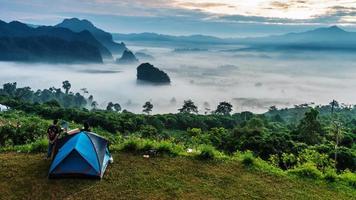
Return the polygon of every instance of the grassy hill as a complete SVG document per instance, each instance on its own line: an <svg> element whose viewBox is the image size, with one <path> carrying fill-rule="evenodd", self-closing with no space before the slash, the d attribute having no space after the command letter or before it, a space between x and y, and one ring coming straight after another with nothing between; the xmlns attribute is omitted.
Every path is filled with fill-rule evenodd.
<svg viewBox="0 0 356 200"><path fill-rule="evenodd" d="M102 181L81 179L47 180L47 173L50 162L43 159L45 154L0 153L0 199L324 199L356 199L356 191L349 188L341 189L333 185L311 180L272 175L245 168L240 162L226 161L201 161L187 157L159 157L146 159L139 155L120 153L113 154L115 162L109 167Z"/></svg>

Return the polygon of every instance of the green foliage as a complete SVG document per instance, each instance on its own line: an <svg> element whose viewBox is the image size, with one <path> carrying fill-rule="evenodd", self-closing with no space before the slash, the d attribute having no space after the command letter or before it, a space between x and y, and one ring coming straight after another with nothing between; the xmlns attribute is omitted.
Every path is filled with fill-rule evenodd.
<svg viewBox="0 0 356 200"><path fill-rule="evenodd" d="M346 112L341 116L343 135L337 149L338 155L336 163L334 159L335 147L334 136L324 133L330 126L332 118L325 113L328 107L315 108L318 112L302 107L284 110L273 110L273 116L253 114L249 112L229 115L195 115L187 113L152 115L135 114L124 110L122 113L99 110L90 111L85 109L71 108L64 108L58 105L54 100L43 104L33 104L5 96L0 96L0 103L12 107L10 111L0 113L0 145L1 151L40 152L46 150L45 138L46 130L52 119L61 119L79 124L88 120L96 132L108 138L111 144L110 150L138 153L156 152L157 155L167 155L171 156L184 155L192 155L201 159L218 159L225 158L234 160L235 156L231 157L225 156L237 151L248 152L239 154L238 158L245 166L250 166L254 169L258 169L279 174L287 173L303 177L316 177L331 182L347 182L348 185L352 185L352 176L346 173L348 175L337 175L347 168L352 175L356 169L356 147L354 143L356 130L356 117ZM301 122L292 123L286 117L284 113L289 110L301 114ZM5 92L19 94L13 91L13 85L9 85ZM318 139L314 141L306 141L315 134ZM274 115L279 115L283 120L274 120ZM334 112L342 112L342 108L337 108ZM187 147L193 151L186 152ZM273 165L266 163L267 159ZM319 110L324 115L318 114Z"/></svg>
<svg viewBox="0 0 356 200"><path fill-rule="evenodd" d="M281 159L281 161L284 167L284 169L289 169L295 166L299 163L299 159L293 154L291 153L287 154L289 153L283 153Z"/></svg>
<svg viewBox="0 0 356 200"><path fill-rule="evenodd" d="M247 151L245 152L241 155L242 163L246 166L250 166L254 165L255 161L255 158L252 152L251 151Z"/></svg>
<svg viewBox="0 0 356 200"><path fill-rule="evenodd" d="M139 131L139 133L143 136L141 137L149 138L153 138L159 136L159 132L158 131L154 126L150 125L145 125L141 127Z"/></svg>
<svg viewBox="0 0 356 200"><path fill-rule="evenodd" d="M150 114L151 110L152 112L153 107L152 103L148 101L143 105L143 112L147 114Z"/></svg>
<svg viewBox="0 0 356 200"><path fill-rule="evenodd" d="M310 109L310 111L305 113L305 117L301 120L297 128L297 139L307 144L312 145L317 144L321 142L321 136L323 135L324 131L320 122L318 118L319 112L315 109Z"/></svg>
<svg viewBox="0 0 356 200"><path fill-rule="evenodd" d="M356 188L356 174L351 172L347 170L340 175L340 179L349 185L355 188Z"/></svg>
<svg viewBox="0 0 356 200"><path fill-rule="evenodd" d="M197 137L201 135L202 134L202 130L199 128L189 128L187 131L187 135L190 137Z"/></svg>
<svg viewBox="0 0 356 200"><path fill-rule="evenodd" d="M335 170L331 168L329 168L325 170L324 175L324 179L329 182L336 182L339 178Z"/></svg>
<svg viewBox="0 0 356 200"><path fill-rule="evenodd" d="M197 107L192 100L186 100L183 105L182 108L178 109L180 113L189 113L187 114L194 113L198 113L198 109Z"/></svg>
<svg viewBox="0 0 356 200"><path fill-rule="evenodd" d="M140 150L141 150L141 146L142 142L137 138L131 138L127 140L123 143L123 145L122 150L126 152L136 152Z"/></svg>
<svg viewBox="0 0 356 200"><path fill-rule="evenodd" d="M0 95L10 97L10 98L22 100L26 102L35 103L45 103L49 107L57 107L62 106L66 108L72 107L79 108L84 108L87 104L87 99L79 93L75 93L69 92L71 85L68 81L63 81L63 88L65 89L65 93L62 92L60 88L56 88L54 87L47 89L34 91L29 87L17 88L17 83L8 83L4 84L2 89L0 89Z"/></svg>
<svg viewBox="0 0 356 200"><path fill-rule="evenodd" d="M213 112L216 114L226 115L230 115L230 114L232 111L232 107L233 107L230 103L226 102L220 102L215 111Z"/></svg>
<svg viewBox="0 0 356 200"><path fill-rule="evenodd" d="M305 163L295 168L288 170L288 173L294 175L298 175L296 176L307 178L318 179L322 178L322 172L319 171L316 166L312 163Z"/></svg>
<svg viewBox="0 0 356 200"><path fill-rule="evenodd" d="M211 160L216 159L219 155L219 154L215 148L213 146L209 145L201 145L199 148L199 154L197 154L197 158L203 160Z"/></svg>
<svg viewBox="0 0 356 200"><path fill-rule="evenodd" d="M39 139L34 142L28 144L22 145L12 146L2 147L0 148L0 152L8 152L13 151L21 153L43 153L47 151L48 147L48 141L45 139Z"/></svg>

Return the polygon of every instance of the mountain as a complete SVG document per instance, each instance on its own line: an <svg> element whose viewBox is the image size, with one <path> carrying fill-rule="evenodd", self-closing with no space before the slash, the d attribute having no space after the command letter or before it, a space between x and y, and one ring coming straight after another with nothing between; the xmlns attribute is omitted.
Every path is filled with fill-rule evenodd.
<svg viewBox="0 0 356 200"><path fill-rule="evenodd" d="M69 29L75 32L81 32L86 30L88 31L100 42L108 49L114 54L121 54L127 49L124 43L115 43L111 34L100 29L96 27L89 21L84 19L85 20L80 20L77 18L73 18L69 19L66 19L62 22L56 25L56 27L68 28Z"/></svg>
<svg viewBox="0 0 356 200"><path fill-rule="evenodd" d="M76 33L64 28L59 28L48 26L42 26L35 28L30 27L18 21L7 23L0 20L0 35L1 45L0 52L1 56L0 59L8 61L10 60L15 61L19 60L24 61L37 61L54 62L102 62L102 55L111 55L109 51L105 52L105 48L87 31Z"/></svg>
<svg viewBox="0 0 356 200"><path fill-rule="evenodd" d="M169 84L171 81L168 75L163 71L155 67L149 63L144 63L137 67L137 80L145 81L154 83L165 84Z"/></svg>
<svg viewBox="0 0 356 200"><path fill-rule="evenodd" d="M99 50L93 46L83 42L77 41L68 41L58 38L43 36L36 36L32 37L0 37L0 61L11 61L34 62L43 62L66 63L74 63L85 62L102 63L102 58Z"/></svg>
<svg viewBox="0 0 356 200"><path fill-rule="evenodd" d="M135 55L138 59L145 60L154 60L155 58L151 55L144 52L136 52Z"/></svg>
<svg viewBox="0 0 356 200"><path fill-rule="evenodd" d="M254 38L235 39L233 43L243 44L247 45L252 48L271 50L269 49L284 50L331 50L352 51L356 50L356 32L348 32L336 26L333 26L325 28L319 28L314 30L298 33L291 33L282 35Z"/></svg>
<svg viewBox="0 0 356 200"><path fill-rule="evenodd" d="M162 34L153 33L149 33L145 32L147 33L138 33L126 34L114 33L113 36L115 40L125 41L146 42L150 42L171 43L188 43L188 44L192 43L205 44L203 43L210 44L218 44L228 42L223 39L211 36L201 35L179 36L166 35Z"/></svg>
<svg viewBox="0 0 356 200"><path fill-rule="evenodd" d="M348 32L336 26L330 26L332 27L321 28L299 33L287 33L289 34L261 37L239 38L221 38L203 35L179 36L166 35L154 33L117 34L113 34L114 38L118 40L134 42L147 42L160 45L167 44L178 46L180 45L185 46L189 45L195 48L199 45L227 45L225 44L234 45L245 45L246 48L238 50L245 50L249 49L254 50L321 50L352 51L356 50L356 32Z"/></svg>
<svg viewBox="0 0 356 200"><path fill-rule="evenodd" d="M127 50L125 50L122 55L121 58L120 58L115 61L119 64L126 64L137 63L139 61L136 57L131 51Z"/></svg>

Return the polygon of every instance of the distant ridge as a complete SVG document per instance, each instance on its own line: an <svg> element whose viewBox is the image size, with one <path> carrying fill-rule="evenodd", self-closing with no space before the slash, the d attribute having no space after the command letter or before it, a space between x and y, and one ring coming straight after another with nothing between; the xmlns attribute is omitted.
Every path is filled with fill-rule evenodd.
<svg viewBox="0 0 356 200"><path fill-rule="evenodd" d="M166 44L166 43L175 45L186 44L190 45L199 44L236 44L249 46L245 49L258 50L283 50L287 49L292 50L325 50L348 51L352 51L356 50L356 32L348 32L337 26L329 26L331 27L318 28L313 30L297 33L289 33L281 35L268 36L264 37L231 38L220 38L211 36L203 35L179 36L166 35L154 33L115 34L113 34L116 39L124 41L145 42L151 42L157 44Z"/></svg>
<svg viewBox="0 0 356 200"><path fill-rule="evenodd" d="M100 29L93 25L90 21L86 20L85 19L81 20L77 18L73 18L69 19L65 19L60 23L55 26L56 27L57 27L67 28L75 32L79 32L87 30L112 53L115 54L120 54L120 55L127 49L124 43L115 43L111 34Z"/></svg>
<svg viewBox="0 0 356 200"><path fill-rule="evenodd" d="M344 30L337 26L330 26L332 27L320 28L304 32L296 33L290 33L282 35L273 36L256 38L247 38L234 41L241 44L249 45L254 48L258 49L262 49L289 50L317 50L321 51L325 50L340 51L356 51L356 32L348 32Z"/></svg>
<svg viewBox="0 0 356 200"><path fill-rule="evenodd" d="M102 54L105 54L105 48L88 31L84 31L77 33L65 28L59 28L48 26L42 26L35 28L30 27L22 22L15 21L7 23L0 20L0 60L13 61L32 61L39 62L43 61L48 62L102 62ZM106 51L110 57L111 56L110 52Z"/></svg>

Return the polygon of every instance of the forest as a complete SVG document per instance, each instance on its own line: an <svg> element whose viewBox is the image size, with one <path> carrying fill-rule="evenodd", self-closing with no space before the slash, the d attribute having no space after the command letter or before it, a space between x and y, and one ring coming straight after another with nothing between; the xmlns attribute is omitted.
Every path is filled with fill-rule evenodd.
<svg viewBox="0 0 356 200"><path fill-rule="evenodd" d="M85 88L76 93L70 92L71 84L67 81L63 81L62 88L51 88L43 90L32 91L30 87L18 88L16 83L6 83L0 91L0 104L9 107L8 111L0 113L0 151L15 151L40 152L46 150L46 129L53 119L58 119L72 123L70 128L77 128L85 121L89 122L97 133L106 137L110 140L113 151L120 150L139 152L153 151L171 156L184 155L191 152L201 159L231 158L237 155L242 155L246 163L258 161L283 172L314 178L320 178L332 181L343 180L352 187L356 187L356 107L352 105L345 105L334 100L328 105L322 105L304 104L282 109L272 106L265 114L255 114L251 112L233 113L233 106L228 102L221 102L213 111L203 114L198 113L199 109L192 100L187 100L177 109L177 113L151 115L152 110L156 107L150 102L143 102L142 114L133 113L126 110L118 103L110 102L106 108L98 108L97 103Z"/></svg>

